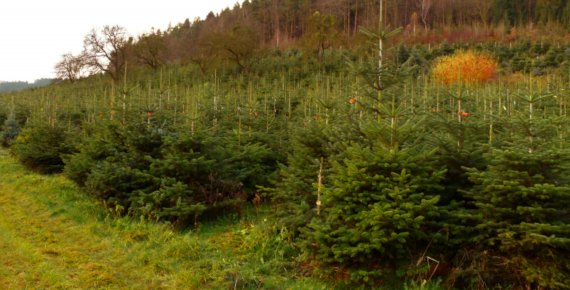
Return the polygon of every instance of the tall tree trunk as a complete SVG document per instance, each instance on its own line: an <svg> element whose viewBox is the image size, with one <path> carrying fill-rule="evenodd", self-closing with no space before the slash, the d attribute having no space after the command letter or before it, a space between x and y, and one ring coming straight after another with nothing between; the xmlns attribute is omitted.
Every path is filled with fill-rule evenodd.
<svg viewBox="0 0 570 290"><path fill-rule="evenodd" d="M380 0L379 7L379 29L378 58L379 56L378 63L379 74L378 77L378 88L381 89L382 87L382 83L381 74L383 66L383 39L381 35L382 35L383 25L383 4L384 0Z"/></svg>
<svg viewBox="0 0 570 290"><path fill-rule="evenodd" d="M355 2L356 4L355 9L354 26L354 33L352 34L356 35L357 34L358 24L358 11L359 9L358 4L360 0L356 0Z"/></svg>
<svg viewBox="0 0 570 290"><path fill-rule="evenodd" d="M275 45L277 49L280 47L280 42L281 34L280 27L279 2L278 0L274 0L273 3L273 19L274 31Z"/></svg>

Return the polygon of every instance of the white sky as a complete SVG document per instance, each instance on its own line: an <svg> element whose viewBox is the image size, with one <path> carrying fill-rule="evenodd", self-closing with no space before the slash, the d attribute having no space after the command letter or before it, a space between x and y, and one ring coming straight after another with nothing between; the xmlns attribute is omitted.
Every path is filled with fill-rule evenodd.
<svg viewBox="0 0 570 290"><path fill-rule="evenodd" d="M209 0L205 1L189 0L99 0L89 1L67 0L3 0L0 4L0 81L33 81L40 78L54 78L53 67L60 60L62 55L69 52L76 54L82 50L84 36L94 28L98 29L106 25L118 25L124 27L132 37L150 31L151 27L158 29L165 30L169 24L175 25L183 21L187 18L192 21L197 17L204 19L209 12L219 13L223 8L232 7L242 0Z"/></svg>

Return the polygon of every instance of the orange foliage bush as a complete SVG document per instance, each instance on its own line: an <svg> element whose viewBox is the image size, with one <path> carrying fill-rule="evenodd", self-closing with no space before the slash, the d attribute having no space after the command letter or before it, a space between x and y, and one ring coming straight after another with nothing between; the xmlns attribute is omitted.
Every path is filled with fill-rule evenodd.
<svg viewBox="0 0 570 290"><path fill-rule="evenodd" d="M486 54L473 52L474 51L461 51L449 56L445 56L438 59L435 63L432 69L432 76L438 81L446 85L449 85L457 83L470 84L479 84L491 80L496 74L498 66L497 62L490 56Z"/></svg>

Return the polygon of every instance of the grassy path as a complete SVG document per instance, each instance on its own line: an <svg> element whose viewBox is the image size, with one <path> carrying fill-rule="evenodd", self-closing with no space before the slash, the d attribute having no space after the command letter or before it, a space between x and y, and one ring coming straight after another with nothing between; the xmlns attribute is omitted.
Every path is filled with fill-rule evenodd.
<svg viewBox="0 0 570 290"><path fill-rule="evenodd" d="M3 289L214 289L323 289L327 287L319 282L292 274L286 261L279 252L280 247L278 238L264 236L268 231L263 229L263 222L254 217L207 225L198 230L185 233L173 232L169 226L117 217L106 211L94 200L81 193L72 183L61 176L42 176L27 172L4 151L0 151L0 284Z"/></svg>
<svg viewBox="0 0 570 290"><path fill-rule="evenodd" d="M112 231L108 224L99 224L97 216L103 213L94 201L82 197L75 187L61 176L41 176L27 172L1 151L0 156L0 248L2 258L0 264L0 284L10 289L39 288L67 289L72 288L134 288L140 286L151 288L159 288L167 285L160 276L148 277L141 277L136 265L126 259L130 250L127 243L117 243L117 238L123 238ZM67 212L68 208L76 205L80 207Z"/></svg>

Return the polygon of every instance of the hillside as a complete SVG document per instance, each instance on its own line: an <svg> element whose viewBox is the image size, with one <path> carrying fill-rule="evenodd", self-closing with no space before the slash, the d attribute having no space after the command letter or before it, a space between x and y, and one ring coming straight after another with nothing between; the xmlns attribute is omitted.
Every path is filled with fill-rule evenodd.
<svg viewBox="0 0 570 290"><path fill-rule="evenodd" d="M257 0L241 2L218 13L211 13L204 19L185 20L164 30L151 30L140 35L132 36L122 27L110 24L85 36L84 51L76 55L65 54L54 67L58 78L73 81L93 74L104 73L119 82L126 70L143 67L156 70L169 65L197 66L202 74L210 75L216 71L230 68L243 72L254 70L265 57L274 53L296 51L306 58L321 61L332 50L350 50L358 54L368 49L370 32L378 33L381 28L387 31L400 28L397 41L410 47L416 45L437 46L443 43L454 45L490 45L511 47L519 41L565 45L569 35L570 7L567 0L539 0L517 1L495 0L423 0L383 1L382 17L380 17L379 1L361 0L316 0L306 1Z"/></svg>
<svg viewBox="0 0 570 290"><path fill-rule="evenodd" d="M67 55L58 66L72 65L74 75L63 75L60 82L41 88L0 95L1 142L27 171L4 156L5 166L24 177L7 179L4 186L15 193L3 197L5 210L14 213L4 219L7 249L16 248L14 259L23 259L22 265L47 265L35 272L46 286L63 284L66 276L83 278L86 282L131 287L123 278L160 287L216 288L369 289L568 289L570 281L570 125L567 114L570 101L570 46L564 26L570 5L564 0L499 1L385 1L385 25L377 25L376 1L273 1L248 1L202 20L187 22L133 39L119 26L106 26L87 35L83 55ZM425 26L419 31L404 20L410 13ZM76 272L83 265L100 262L111 266ZM54 250L47 244L28 237L54 237ZM35 215L52 223L48 229L38 225ZM76 261L64 254L66 246L78 253ZM469 11L458 9L484 3L489 4ZM26 260L28 249L37 262ZM55 181L56 188L40 189ZM20 249L11 238L27 246Z"/></svg>

